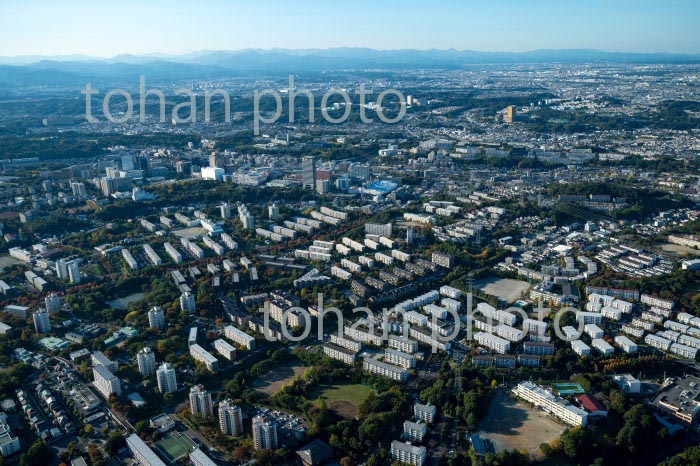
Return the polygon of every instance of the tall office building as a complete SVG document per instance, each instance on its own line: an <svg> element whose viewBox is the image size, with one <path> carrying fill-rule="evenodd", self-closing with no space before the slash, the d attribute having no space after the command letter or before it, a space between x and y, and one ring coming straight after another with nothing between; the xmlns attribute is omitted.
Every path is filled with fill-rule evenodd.
<svg viewBox="0 0 700 466"><path fill-rule="evenodd" d="M316 160L314 156L306 156L302 158L302 161L303 187L312 190L316 189Z"/></svg>
<svg viewBox="0 0 700 466"><path fill-rule="evenodd" d="M227 399L219 403L219 423L221 432L225 435L235 436L239 436L243 433L242 412L239 406L235 405L231 400Z"/></svg>
<svg viewBox="0 0 700 466"><path fill-rule="evenodd" d="M196 304L194 295L188 291L181 295L180 300L180 307L182 311L186 311L191 314L195 312L196 308Z"/></svg>
<svg viewBox="0 0 700 466"><path fill-rule="evenodd" d="M137 363L139 371L144 377L152 377L156 372L156 364L155 355L150 347L143 347L137 354Z"/></svg>
<svg viewBox="0 0 700 466"><path fill-rule="evenodd" d="M159 329L165 329L165 318L163 310L159 307L155 306L148 312L148 316L149 324L150 328Z"/></svg>
<svg viewBox="0 0 700 466"><path fill-rule="evenodd" d="M35 329L37 333L46 333L50 332L51 328L48 311L45 309L41 309L33 314L33 318Z"/></svg>
<svg viewBox="0 0 700 466"><path fill-rule="evenodd" d="M198 416L202 419L205 420L213 417L213 409L211 393L204 389L203 385L199 384L192 387L189 394L190 408L191 413Z"/></svg>
<svg viewBox="0 0 700 466"><path fill-rule="evenodd" d="M278 447L277 430L277 426L275 421L269 420L262 416L255 416L252 421L252 428L254 447L257 450L265 449L274 450Z"/></svg>
<svg viewBox="0 0 700 466"><path fill-rule="evenodd" d="M177 391L177 385L176 374L174 369L170 363L164 363L160 366L159 366L156 372L157 383L160 393L173 393Z"/></svg>

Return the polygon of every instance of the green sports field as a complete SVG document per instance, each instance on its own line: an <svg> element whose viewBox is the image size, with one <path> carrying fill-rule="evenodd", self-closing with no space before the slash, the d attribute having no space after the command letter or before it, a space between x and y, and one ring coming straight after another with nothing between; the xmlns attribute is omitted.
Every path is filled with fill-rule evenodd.
<svg viewBox="0 0 700 466"><path fill-rule="evenodd" d="M308 399L315 403L322 399L326 401L329 408L337 412L338 415L350 419L354 418L357 413L357 407L375 390L362 384L322 384L307 395Z"/></svg>
<svg viewBox="0 0 700 466"><path fill-rule="evenodd" d="M191 452L196 446L194 442L185 435L174 435L174 436L163 439L156 443L156 447L160 454L167 459L169 463L173 463Z"/></svg>

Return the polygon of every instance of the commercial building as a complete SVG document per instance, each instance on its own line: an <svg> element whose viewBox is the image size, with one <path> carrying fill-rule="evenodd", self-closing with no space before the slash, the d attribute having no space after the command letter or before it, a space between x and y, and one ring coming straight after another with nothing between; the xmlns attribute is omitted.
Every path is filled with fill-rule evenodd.
<svg viewBox="0 0 700 466"><path fill-rule="evenodd" d="M658 412L669 417L674 418L688 424L692 424L696 422L700 413L700 378L692 376L687 376L683 378L676 378L669 384L665 385L652 401L649 405Z"/></svg>

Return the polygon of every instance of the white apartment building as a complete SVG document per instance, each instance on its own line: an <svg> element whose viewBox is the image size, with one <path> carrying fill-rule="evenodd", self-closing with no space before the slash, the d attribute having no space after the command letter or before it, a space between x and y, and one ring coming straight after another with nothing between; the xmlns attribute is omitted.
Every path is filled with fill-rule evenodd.
<svg viewBox="0 0 700 466"><path fill-rule="evenodd" d="M201 419L206 420L213 417L213 408L211 392L205 390L201 384L198 384L191 387L189 395L190 407L190 412L194 415L198 415Z"/></svg>
<svg viewBox="0 0 700 466"><path fill-rule="evenodd" d="M507 340L498 336L489 333L483 332L479 332L474 335L474 339L481 345L489 348L499 353L503 354L510 350L510 342Z"/></svg>
<svg viewBox="0 0 700 466"><path fill-rule="evenodd" d="M150 347L143 347L137 354L137 365L140 372L142 376L147 377L151 377L155 375L156 371L156 361L155 354Z"/></svg>
<svg viewBox="0 0 700 466"><path fill-rule="evenodd" d="M163 394L168 393L173 393L177 391L177 385L176 374L175 370L170 363L164 363L157 369L156 373L157 383L159 392Z"/></svg>
<svg viewBox="0 0 700 466"><path fill-rule="evenodd" d="M406 369L416 368L416 359L413 355L396 350L388 347L385 351L384 360L388 363L402 367Z"/></svg>
<svg viewBox="0 0 700 466"><path fill-rule="evenodd" d="M189 346L189 351L191 356L197 361L203 364L209 371L214 372L218 371L218 360L212 355L198 344L194 344Z"/></svg>
<svg viewBox="0 0 700 466"><path fill-rule="evenodd" d="M33 313L33 320L36 332L40 334L43 333L47 333L51 331L51 326L49 318L49 312L45 309L41 309Z"/></svg>
<svg viewBox="0 0 700 466"><path fill-rule="evenodd" d="M419 421L417 422L406 420L403 425L403 434L404 438L411 441L422 442L427 432L427 425Z"/></svg>
<svg viewBox="0 0 700 466"><path fill-rule="evenodd" d="M589 335L592 339L601 338L604 336L604 332L601 328L594 324L586 324L584 327L584 332Z"/></svg>
<svg viewBox="0 0 700 466"><path fill-rule="evenodd" d="M274 450L278 448L277 426L275 421L268 420L261 416L255 416L252 421L252 425L253 441L255 450L259 450L263 449Z"/></svg>
<svg viewBox="0 0 700 466"><path fill-rule="evenodd" d="M155 329L165 329L165 316L163 310L159 307L155 305L148 313L149 327Z"/></svg>
<svg viewBox="0 0 700 466"><path fill-rule="evenodd" d="M407 381L409 377L409 373L404 368L400 367L380 361L378 359L371 357L365 357L363 361L363 369L366 371L401 382Z"/></svg>
<svg viewBox="0 0 700 466"><path fill-rule="evenodd" d="M572 341L571 342L571 347L574 352L578 355L581 356L585 356L590 354L591 349L587 344L580 340L574 340Z"/></svg>
<svg viewBox="0 0 700 466"><path fill-rule="evenodd" d="M351 365L355 363L356 356L356 352L344 347L338 345L333 343L324 343L323 348L324 354L332 358L340 361L346 364Z"/></svg>
<svg viewBox="0 0 700 466"><path fill-rule="evenodd" d="M612 354L614 351L614 347L601 338L592 338L591 346L597 350L603 355Z"/></svg>
<svg viewBox="0 0 700 466"><path fill-rule="evenodd" d="M391 444L391 454L393 459L401 463L413 466L422 466L425 462L427 454L426 448L423 446L414 446L409 443L404 443L394 439Z"/></svg>
<svg viewBox="0 0 700 466"><path fill-rule="evenodd" d="M418 420L422 421L429 424L434 421L437 413L437 408L433 405L429 403L428 404L414 403L413 409L414 417Z"/></svg>
<svg viewBox="0 0 700 466"><path fill-rule="evenodd" d="M415 341L405 337L397 335L389 335L388 342L389 347L402 352L411 354L418 351L418 343Z"/></svg>
<svg viewBox="0 0 700 466"><path fill-rule="evenodd" d="M220 402L218 413L220 430L222 434L232 436L239 436L243 434L242 412L240 406L235 405L231 400L227 399Z"/></svg>
<svg viewBox="0 0 700 466"><path fill-rule="evenodd" d="M234 347L224 340L220 338L214 341L214 347L218 353L222 355L222 356L230 361L236 360L236 350Z"/></svg>
<svg viewBox="0 0 700 466"><path fill-rule="evenodd" d="M614 340L617 345L627 354L634 353L638 352L638 347L636 343L635 343L627 337L623 335L617 335Z"/></svg>
<svg viewBox="0 0 700 466"><path fill-rule="evenodd" d="M112 393L118 396L121 394L121 384L119 379L104 366L100 365L96 365L93 369L94 385L97 390L102 394L105 399L109 398Z"/></svg>
<svg viewBox="0 0 700 466"><path fill-rule="evenodd" d="M242 347L251 350L255 348L255 338L251 336L239 329L233 326L229 325L224 328L224 333L225 337Z"/></svg>

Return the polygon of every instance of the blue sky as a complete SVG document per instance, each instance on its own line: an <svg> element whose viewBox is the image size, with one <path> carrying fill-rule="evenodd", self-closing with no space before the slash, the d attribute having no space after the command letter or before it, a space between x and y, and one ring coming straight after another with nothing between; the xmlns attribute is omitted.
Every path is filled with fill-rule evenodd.
<svg viewBox="0 0 700 466"><path fill-rule="evenodd" d="M413 48L450 48L489 51L521 51L539 49L593 48L610 51L700 53L700 2L693 0L439 0L429 1L399 0L350 1L314 0L287 1L283 0L141 0L84 1L72 0L1 0L0 5L0 55L9 56L33 54L53 55L78 53L106 57L124 53L183 53L206 49L211 50L253 48L322 48L346 46L386 49Z"/></svg>

